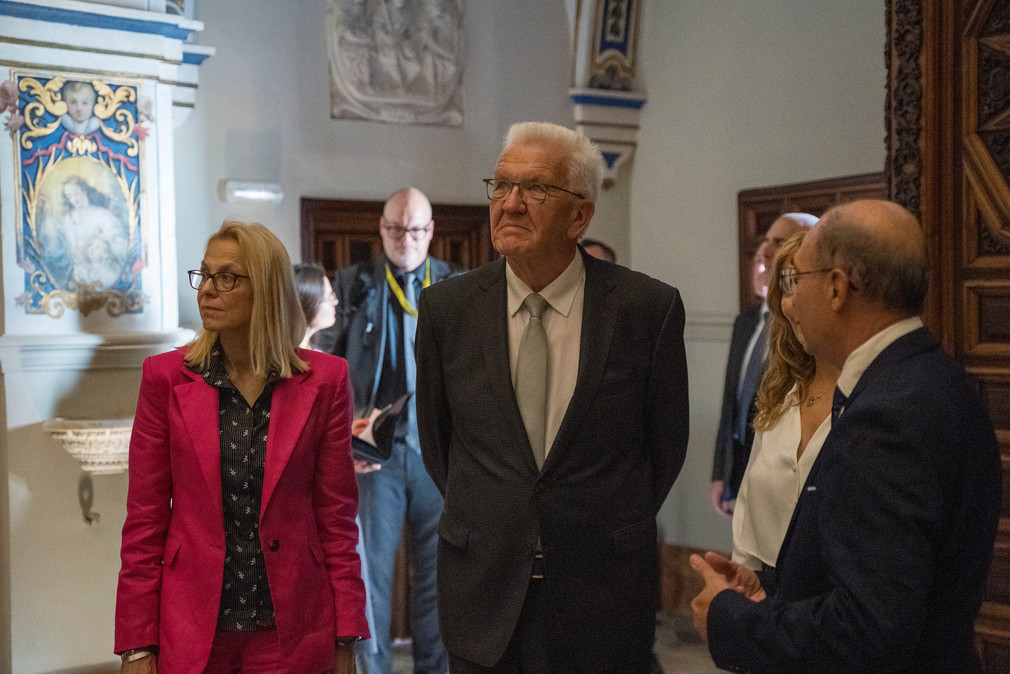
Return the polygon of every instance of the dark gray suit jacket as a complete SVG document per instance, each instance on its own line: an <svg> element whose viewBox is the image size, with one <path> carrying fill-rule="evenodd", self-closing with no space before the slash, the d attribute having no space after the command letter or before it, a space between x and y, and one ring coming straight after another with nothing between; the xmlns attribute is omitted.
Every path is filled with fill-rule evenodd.
<svg viewBox="0 0 1010 674"><path fill-rule="evenodd" d="M601 670L650 651L654 636L657 532L655 517L684 462L688 436L688 399L683 306L677 290L650 277L582 254L586 268L584 309L576 389L541 473L537 469L511 384L507 328L505 260L500 260L427 289L421 294L417 338L417 405L422 454L429 473L446 499L439 530L439 613L443 637L450 653L487 667L498 661L514 632L530 579L535 547L540 537L561 651L550 655L572 672Z"/></svg>

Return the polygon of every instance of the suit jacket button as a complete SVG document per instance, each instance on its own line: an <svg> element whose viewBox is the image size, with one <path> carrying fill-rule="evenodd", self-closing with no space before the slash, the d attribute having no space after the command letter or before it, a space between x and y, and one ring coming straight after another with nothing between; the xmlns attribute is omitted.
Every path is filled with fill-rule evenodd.
<svg viewBox="0 0 1010 674"><path fill-rule="evenodd" d="M542 484L538 483L535 488L535 493L538 494L542 494L544 491L544 487Z"/></svg>
<svg viewBox="0 0 1010 674"><path fill-rule="evenodd" d="M271 540L268 547L271 552L275 552L279 549L280 545L279 540L275 539Z"/></svg>

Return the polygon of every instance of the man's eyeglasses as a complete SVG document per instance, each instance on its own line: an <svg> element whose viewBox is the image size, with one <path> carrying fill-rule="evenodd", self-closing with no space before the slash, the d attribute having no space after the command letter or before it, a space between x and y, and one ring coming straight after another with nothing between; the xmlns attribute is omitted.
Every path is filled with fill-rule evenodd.
<svg viewBox="0 0 1010 674"><path fill-rule="evenodd" d="M794 293L800 277L807 274L831 272L835 267L800 272L793 268L788 268L782 269L779 275L780 282L780 286L783 296L789 297Z"/></svg>
<svg viewBox="0 0 1010 674"><path fill-rule="evenodd" d="M431 230L432 225L430 223L422 227L418 227L406 228L398 224L387 221L383 218L382 229L391 237L398 240L403 238L408 235L414 240L418 241L422 240L427 233Z"/></svg>
<svg viewBox="0 0 1010 674"><path fill-rule="evenodd" d="M242 275L231 272L220 272L213 274L208 273L201 270L188 270L188 275L190 284L193 289L198 290L206 279L210 279L215 290L219 292L227 292L233 290L239 278L251 278L248 276Z"/></svg>
<svg viewBox="0 0 1010 674"><path fill-rule="evenodd" d="M545 202L550 190L558 190L584 200L585 196L558 186L533 182L515 182L505 179L490 178L482 180L486 185L488 199L495 201L504 201L509 197L514 187L518 187L520 200L528 204L541 204Z"/></svg>

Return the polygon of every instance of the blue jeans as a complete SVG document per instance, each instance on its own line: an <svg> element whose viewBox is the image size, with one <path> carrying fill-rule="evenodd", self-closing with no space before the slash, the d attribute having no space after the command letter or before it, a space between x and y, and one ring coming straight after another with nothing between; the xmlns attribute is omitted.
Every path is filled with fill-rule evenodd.
<svg viewBox="0 0 1010 674"><path fill-rule="evenodd" d="M419 674L444 674L448 669L448 657L441 639L438 624L436 583L437 528L443 505L442 497L426 472L419 452L395 442L391 457L378 471L357 475L359 491L359 509L367 561L367 579L374 619L370 627L377 651L366 656L368 674L388 674L393 671L390 633L391 613L391 587L395 555L406 517L408 540L414 573L412 628L414 671Z"/></svg>

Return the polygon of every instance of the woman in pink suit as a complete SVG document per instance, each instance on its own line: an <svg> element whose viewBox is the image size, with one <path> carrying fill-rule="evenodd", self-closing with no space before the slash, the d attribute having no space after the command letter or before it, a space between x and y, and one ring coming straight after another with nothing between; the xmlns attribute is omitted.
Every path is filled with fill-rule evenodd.
<svg viewBox="0 0 1010 674"><path fill-rule="evenodd" d="M130 478L117 601L115 651L123 656L122 672L196 673L201 672L353 672L353 642L368 637L355 527L357 495L350 449L351 402L347 366L342 359L297 348L305 331L288 256L281 242L262 225L226 222L208 242L201 269L188 272L191 284L197 291L203 329L189 346L145 361L130 451Z"/></svg>

